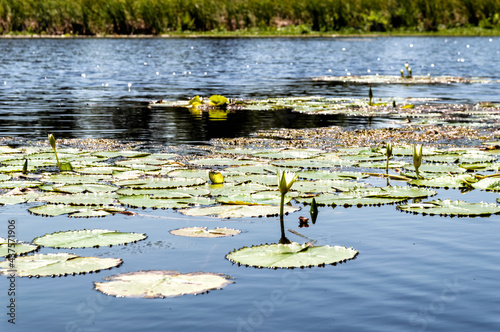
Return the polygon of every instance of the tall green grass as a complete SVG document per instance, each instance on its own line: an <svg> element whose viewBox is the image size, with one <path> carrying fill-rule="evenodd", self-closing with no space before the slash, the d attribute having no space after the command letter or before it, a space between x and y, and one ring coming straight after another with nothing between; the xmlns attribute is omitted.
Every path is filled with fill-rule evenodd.
<svg viewBox="0 0 500 332"><path fill-rule="evenodd" d="M355 32L384 31L419 31L423 32L462 28L500 29L500 0L300 0L0 0L0 34L17 33L93 35L98 34L156 34L191 31L196 32L221 32L242 30L249 31L287 31L295 33L346 31Z"/></svg>

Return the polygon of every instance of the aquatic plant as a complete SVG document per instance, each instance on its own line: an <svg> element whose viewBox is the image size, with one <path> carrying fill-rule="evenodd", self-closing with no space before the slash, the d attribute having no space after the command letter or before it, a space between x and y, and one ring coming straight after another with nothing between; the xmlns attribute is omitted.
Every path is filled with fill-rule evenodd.
<svg viewBox="0 0 500 332"><path fill-rule="evenodd" d="M278 170L277 173L279 190L281 194L280 212L280 216L282 219L284 212L283 214L284 206L285 196L289 191L296 180L298 176L298 175L293 172L288 171L284 171Z"/></svg>
<svg viewBox="0 0 500 332"><path fill-rule="evenodd" d="M421 144L414 144L413 147L413 163L417 177L417 178L421 178L420 174L419 173L419 169L421 165L423 156L422 153L423 145Z"/></svg>
<svg viewBox="0 0 500 332"><path fill-rule="evenodd" d="M211 95L213 96L209 97L209 104L210 106L221 107L227 106L229 104L229 100L225 97L220 95Z"/></svg>
<svg viewBox="0 0 500 332"><path fill-rule="evenodd" d="M57 165L60 171L72 171L73 169L71 163L66 161L60 162L58 157L56 145L56 141L52 133L48 135L49 142L54 152L56 159Z"/></svg>
<svg viewBox="0 0 500 332"><path fill-rule="evenodd" d="M405 74L403 69L401 69L401 77L404 78L412 78L412 71L410 67L409 66L408 62L405 63L406 74Z"/></svg>
<svg viewBox="0 0 500 332"><path fill-rule="evenodd" d="M369 94L368 92L369 100L369 105L371 106L373 105L372 101L373 95L372 89L370 84L369 89Z"/></svg>
<svg viewBox="0 0 500 332"><path fill-rule="evenodd" d="M211 171L209 171L209 177L210 181L214 184L220 184L224 183L224 179L223 175L219 172Z"/></svg>
<svg viewBox="0 0 500 332"><path fill-rule="evenodd" d="M315 224L318 216L318 209L317 205L316 200L314 197L311 202L310 211L311 220L313 224Z"/></svg>
<svg viewBox="0 0 500 332"><path fill-rule="evenodd" d="M388 174L389 170L389 161L393 154L393 147L391 142L389 142L386 147L386 174Z"/></svg>

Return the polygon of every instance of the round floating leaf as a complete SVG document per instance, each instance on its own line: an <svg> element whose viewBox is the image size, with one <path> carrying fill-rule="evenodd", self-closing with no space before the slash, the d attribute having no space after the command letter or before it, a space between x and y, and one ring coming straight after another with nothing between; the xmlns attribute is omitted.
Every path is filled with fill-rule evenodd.
<svg viewBox="0 0 500 332"><path fill-rule="evenodd" d="M130 171L130 168L124 167L117 167L108 166L104 167L93 167L83 168L75 170L75 172L86 175L111 175L115 173L113 172L119 172Z"/></svg>
<svg viewBox="0 0 500 332"><path fill-rule="evenodd" d="M38 196L39 198L39 193L27 193L29 194L17 195L1 195L0 198L0 205L13 205L27 202L31 202L35 201Z"/></svg>
<svg viewBox="0 0 500 332"><path fill-rule="evenodd" d="M247 205L277 205L281 203L281 195L279 191L273 191L269 192L259 192L251 194L241 195L226 196L218 197L216 201L220 203L226 204ZM291 199L290 195L285 197L284 203L287 204Z"/></svg>
<svg viewBox="0 0 500 332"><path fill-rule="evenodd" d="M89 194L84 194L62 195L47 195L39 197L37 201L41 201L54 204L84 205L91 205L98 206L107 205L111 205L116 203L115 199L118 195L111 193L91 193Z"/></svg>
<svg viewBox="0 0 500 332"><path fill-rule="evenodd" d="M188 198L192 197L201 196L206 196L210 194L210 191L205 187L194 186L192 187L169 189L138 189L124 188L117 191L118 194L127 196L140 195L151 195L151 198L168 199Z"/></svg>
<svg viewBox="0 0 500 332"><path fill-rule="evenodd" d="M168 176L174 178L200 178L204 179L208 177L209 171L208 169L203 170L197 169L176 169L178 170L174 170L167 173Z"/></svg>
<svg viewBox="0 0 500 332"><path fill-rule="evenodd" d="M49 205L43 205L35 207L28 209L31 213L38 215L47 216L57 216L65 214L69 214L77 212L81 209L81 207L75 206L70 206L62 204L57 205L51 204L47 204Z"/></svg>
<svg viewBox="0 0 500 332"><path fill-rule="evenodd" d="M500 213L500 206L490 203L470 203L462 201L440 200L433 200L433 201L403 205L399 205L397 208L402 211L425 214L434 215L466 216L485 216Z"/></svg>
<svg viewBox="0 0 500 332"><path fill-rule="evenodd" d="M339 159L335 160L329 160L307 159L302 160L288 160L278 161L271 163L275 166L280 167L294 167L310 169L325 168L331 168L339 166L351 166L355 164L354 162Z"/></svg>
<svg viewBox="0 0 500 332"><path fill-rule="evenodd" d="M29 256L17 257L13 262L17 276L23 277L26 276L30 277L56 276L94 272L119 266L122 262L122 259L112 258L82 257L72 254L62 253L56 254L38 254ZM0 262L0 274L9 274L9 261Z"/></svg>
<svg viewBox="0 0 500 332"><path fill-rule="evenodd" d="M166 209L171 208L175 209L180 208L187 207L190 205L185 202L179 202L178 200L170 199L154 199L147 195L136 195L132 196L125 196L118 199L118 201L122 204L130 206L137 208L161 208Z"/></svg>
<svg viewBox="0 0 500 332"><path fill-rule="evenodd" d="M11 175L5 174L0 174L0 181L5 181L11 179Z"/></svg>
<svg viewBox="0 0 500 332"><path fill-rule="evenodd" d="M243 194L247 194L271 190L271 188L263 185L250 183L234 185L234 184L225 183L225 184L216 185L212 185L208 187L210 191L210 195L214 197L219 196L230 196ZM275 178L276 181L276 177Z"/></svg>
<svg viewBox="0 0 500 332"><path fill-rule="evenodd" d="M486 178L474 183L472 183L472 186L477 189L485 190L490 191L500 191L500 178Z"/></svg>
<svg viewBox="0 0 500 332"><path fill-rule="evenodd" d="M31 252L35 251L40 247L32 244L28 244L11 240L5 239L0 236L0 257L4 257L14 255L14 256L21 255Z"/></svg>
<svg viewBox="0 0 500 332"><path fill-rule="evenodd" d="M318 205L345 206L343 207L356 206L360 207L363 206L368 206L372 205L375 206L387 204L392 204L400 202L405 200L408 198L400 197L372 197L367 193L365 197L363 193L357 193L345 192L347 193L333 194L330 193L326 194L321 194L318 196L314 197ZM311 204L313 198L310 197L306 198L300 198L300 197L295 200L305 203Z"/></svg>
<svg viewBox="0 0 500 332"><path fill-rule="evenodd" d="M207 166L223 166L242 165L251 165L255 163L255 161L249 160L241 160L226 158L218 158L210 159L206 158L208 159L202 159L194 160L190 161L191 164Z"/></svg>
<svg viewBox="0 0 500 332"><path fill-rule="evenodd" d="M166 189L182 187L186 187L200 185L206 183L206 180L199 178L162 178L158 179L148 179L124 181L118 181L114 183L115 185L139 189Z"/></svg>
<svg viewBox="0 0 500 332"><path fill-rule="evenodd" d="M288 150L277 151L265 152L259 152L253 153L254 156L262 158L277 159L283 160L284 159L305 159L315 157L320 155L325 152L323 150L305 149L292 149Z"/></svg>
<svg viewBox="0 0 500 332"><path fill-rule="evenodd" d="M121 157L132 158L145 157L150 155L150 153L143 152L137 151L104 151L102 152L97 152L93 153L93 155L101 158L112 158Z"/></svg>
<svg viewBox="0 0 500 332"><path fill-rule="evenodd" d="M366 183L357 182L353 181L341 180L318 180L316 181L296 181L293 186L292 190L298 191L302 193L317 193L337 191L348 191L353 189L365 187Z"/></svg>
<svg viewBox="0 0 500 332"><path fill-rule="evenodd" d="M241 233L242 231L228 228L220 228L218 227L214 229L207 229L207 227L188 227L186 228L182 228L170 231L171 234L179 236L192 237L203 237L207 238L222 237L233 236Z"/></svg>
<svg viewBox="0 0 500 332"><path fill-rule="evenodd" d="M360 172L335 172L320 170L314 171L316 170L311 170L298 173L299 177L300 178L311 180L357 180L362 178L366 178L369 176Z"/></svg>
<svg viewBox="0 0 500 332"><path fill-rule="evenodd" d="M412 180L408 183L412 185L419 186L437 188L467 188L471 187L471 183L476 182L475 177L468 175L457 175L453 176L444 176L435 178L427 179L419 179Z"/></svg>
<svg viewBox="0 0 500 332"><path fill-rule="evenodd" d="M62 185L54 186L53 189L54 191L73 194L86 192L97 193L107 193L115 191L119 188L111 185L101 184L85 184L83 185Z"/></svg>
<svg viewBox="0 0 500 332"><path fill-rule="evenodd" d="M37 187L42 184L40 183L42 182L34 181L4 181L0 182L0 189L5 189L24 188L32 188Z"/></svg>
<svg viewBox="0 0 500 332"><path fill-rule="evenodd" d="M120 232L101 229L94 229L92 230L83 230L60 232L56 232L51 234L47 234L36 238L32 242L36 244L47 247L60 248L81 248L105 246L118 245L144 240L147 236L145 234Z"/></svg>
<svg viewBox="0 0 500 332"><path fill-rule="evenodd" d="M112 178L107 175L98 175L100 176L92 175L82 175L60 174L53 174L43 178L43 181L47 183L51 183L74 184L79 184L98 183L102 180L106 180L110 181Z"/></svg>
<svg viewBox="0 0 500 332"><path fill-rule="evenodd" d="M169 297L173 297L190 294L201 294L216 289L220 289L233 282L221 274L197 272L184 274L181 274L177 271L140 271L135 272L120 274L104 278L107 282L95 282L95 288L105 294L120 297L162 298Z"/></svg>
<svg viewBox="0 0 500 332"><path fill-rule="evenodd" d="M291 268L321 266L328 264L334 264L352 259L356 257L358 253L355 249L338 246L314 246L293 242L289 244L270 244L241 248L230 253L225 257L232 262L248 266L274 268Z"/></svg>
<svg viewBox="0 0 500 332"><path fill-rule="evenodd" d="M230 218L253 217L275 216L280 214L279 213L280 206L255 205L251 206L245 205L224 205L220 206L207 207L184 209L180 210L180 213L191 216L213 216L221 218ZM290 213L301 210L297 207L284 206L284 213Z"/></svg>

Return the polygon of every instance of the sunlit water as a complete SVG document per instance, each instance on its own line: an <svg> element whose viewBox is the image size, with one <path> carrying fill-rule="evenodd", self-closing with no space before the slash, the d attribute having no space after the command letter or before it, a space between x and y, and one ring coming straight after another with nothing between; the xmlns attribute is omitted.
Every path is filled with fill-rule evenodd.
<svg viewBox="0 0 500 332"><path fill-rule="evenodd" d="M5 136L19 136L43 140L49 131L60 137L94 137L167 143L198 143L214 137L245 136L256 130L277 127L313 127L333 125L364 127L382 125L377 121L369 123L362 119L347 119L336 116L299 117L291 124L269 112L240 112L228 115L228 120L223 122L209 121L208 116L193 116L189 111L180 109L148 108L148 102L159 99L186 100L198 94L204 96L220 94L233 98L261 98L287 96L367 97L367 85L343 85L311 81L312 77L327 75L398 75L405 62L409 62L415 75L449 75L465 77L483 77L494 81L500 79L496 64L500 61L499 38L411 38L317 39L145 39L122 40L108 39L58 40L0 40L0 135ZM382 85L374 87L374 97L427 97L440 98L440 102L473 103L480 101L498 101L499 83L491 84L462 84L428 86Z"/></svg>
<svg viewBox="0 0 500 332"><path fill-rule="evenodd" d="M285 218L286 227L300 232L319 243L352 246L361 253L354 261L323 268L284 270L253 269L233 265L223 257L235 248L279 241L279 218L249 218L225 220L187 217L170 210L136 210L141 216L115 216L98 219L44 218L28 214L26 205L0 207L0 236L7 232L7 220L15 218L17 238L27 241L46 233L64 230L102 228L148 233L148 239L133 245L70 250L76 254L123 258L123 266L95 274L58 278L16 278L16 328L7 323L8 285L6 278L0 278L0 331L138 331L498 331L500 324L500 280L499 216L484 218L450 218L399 213L394 205L357 208L321 208L317 224L298 229L298 216L308 216L308 207ZM335 85L310 81L311 77L324 75L365 74L395 74L409 60L415 74L478 76L499 80L499 38L479 38L380 38L376 39L257 39L31 40L0 40L0 135L44 139L50 131L60 137L98 137L148 141L167 144L206 142L210 137L246 135L252 131L283 125L266 114L237 114L234 122L226 123L192 118L188 111L146 108L148 101L159 99L186 99L196 94L208 96L215 93L242 98L308 95L365 97L366 86ZM231 275L235 283L204 295L152 300L105 297L93 289L93 283L116 273L155 269L216 272ZM441 86L377 86L375 92L382 97L436 97L448 102L499 101L497 84ZM173 236L168 230L189 226L223 226L241 229L243 233L234 237L217 239L192 239ZM452 190L439 190L439 198L494 202L499 194L475 191L465 194ZM311 127L322 125L371 126L361 120L342 124L336 118L304 117L296 126ZM304 242L300 238L288 232L290 240ZM40 253L60 252L45 248Z"/></svg>

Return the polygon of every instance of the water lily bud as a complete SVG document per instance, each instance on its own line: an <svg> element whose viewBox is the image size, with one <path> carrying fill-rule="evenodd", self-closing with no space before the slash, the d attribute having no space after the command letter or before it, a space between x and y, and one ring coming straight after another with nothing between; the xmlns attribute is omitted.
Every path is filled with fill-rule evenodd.
<svg viewBox="0 0 500 332"><path fill-rule="evenodd" d="M401 77L404 78L404 71L402 68L401 70L400 74L401 72Z"/></svg>
<svg viewBox="0 0 500 332"><path fill-rule="evenodd" d="M209 177L210 181L214 184L220 184L224 183L224 179L222 174L219 172L210 171L209 173Z"/></svg>
<svg viewBox="0 0 500 332"><path fill-rule="evenodd" d="M392 143L389 142L387 145L386 150L386 154L387 158L393 157L392 156L392 149L393 151Z"/></svg>
<svg viewBox="0 0 500 332"><path fill-rule="evenodd" d="M49 142L52 148L55 149L56 149L56 141L53 135L54 134L49 134L48 136Z"/></svg>
<svg viewBox="0 0 500 332"><path fill-rule="evenodd" d="M279 189L281 194L284 195L289 191L293 184L296 180L298 176L298 175L293 172L287 171L283 172L279 170L277 171L278 183Z"/></svg>

